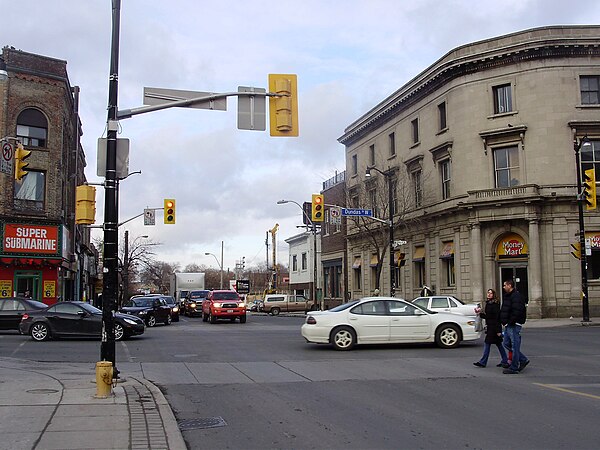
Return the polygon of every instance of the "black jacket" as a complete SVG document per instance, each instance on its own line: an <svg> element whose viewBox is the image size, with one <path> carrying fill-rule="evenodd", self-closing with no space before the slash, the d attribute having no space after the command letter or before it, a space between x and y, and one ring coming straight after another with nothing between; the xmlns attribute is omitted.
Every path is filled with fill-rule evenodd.
<svg viewBox="0 0 600 450"><path fill-rule="evenodd" d="M500 320L500 304L496 302L486 301L484 309L480 314L481 317L486 320L486 330L485 343L492 344L502 343L502 336L498 336L502 331Z"/></svg>
<svg viewBox="0 0 600 450"><path fill-rule="evenodd" d="M526 320L526 305L520 293L515 289L510 293L505 293L500 313L500 318L502 325L507 325L524 324Z"/></svg>

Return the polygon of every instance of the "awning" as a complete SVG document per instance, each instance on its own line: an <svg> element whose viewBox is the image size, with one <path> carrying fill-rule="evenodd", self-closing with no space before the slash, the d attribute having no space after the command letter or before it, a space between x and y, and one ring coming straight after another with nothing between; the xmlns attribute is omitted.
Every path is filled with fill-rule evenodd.
<svg viewBox="0 0 600 450"><path fill-rule="evenodd" d="M373 254L371 257L370 262L370 267L376 267L378 263L378 258L377 254Z"/></svg>
<svg viewBox="0 0 600 450"><path fill-rule="evenodd" d="M355 257L354 264L353 262L352 268L355 269L359 269L361 266L361 257Z"/></svg>
<svg viewBox="0 0 600 450"><path fill-rule="evenodd" d="M454 243L452 242L447 242L442 244L442 248L440 256L440 259L450 259L454 257Z"/></svg>
<svg viewBox="0 0 600 450"><path fill-rule="evenodd" d="M420 247L415 247L415 249L413 255L413 261L417 261L417 262L426 260L425 259L425 247L423 246L418 246Z"/></svg>

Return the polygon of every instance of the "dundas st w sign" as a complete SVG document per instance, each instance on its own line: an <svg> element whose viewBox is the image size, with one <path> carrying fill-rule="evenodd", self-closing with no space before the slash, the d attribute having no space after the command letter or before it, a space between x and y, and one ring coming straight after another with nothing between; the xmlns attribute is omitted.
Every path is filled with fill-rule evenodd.
<svg viewBox="0 0 600 450"><path fill-rule="evenodd" d="M54 255L59 254L59 230L58 226L39 225L5 224L2 242L2 249L3 253L13 253L50 254Z"/></svg>

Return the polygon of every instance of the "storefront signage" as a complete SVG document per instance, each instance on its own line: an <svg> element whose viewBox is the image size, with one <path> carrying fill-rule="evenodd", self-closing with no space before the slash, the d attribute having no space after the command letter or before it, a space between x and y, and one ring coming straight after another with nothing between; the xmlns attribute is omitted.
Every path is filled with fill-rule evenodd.
<svg viewBox="0 0 600 450"><path fill-rule="evenodd" d="M512 234L505 235L498 244L496 253L499 259L516 258L528 258L528 249L526 241L519 235L515 233L510 233Z"/></svg>
<svg viewBox="0 0 600 450"><path fill-rule="evenodd" d="M56 296L56 282L54 281L44 280L43 285L43 297L46 298L52 298Z"/></svg>
<svg viewBox="0 0 600 450"><path fill-rule="evenodd" d="M10 253L33 254L59 254L59 234L57 226L34 225L12 224L5 224L3 240L3 253Z"/></svg>
<svg viewBox="0 0 600 450"><path fill-rule="evenodd" d="M585 234L586 242L589 241L592 249L600 249L600 232L586 232Z"/></svg>
<svg viewBox="0 0 600 450"><path fill-rule="evenodd" d="M12 280L0 280L0 298L4 298L11 297L12 295Z"/></svg>

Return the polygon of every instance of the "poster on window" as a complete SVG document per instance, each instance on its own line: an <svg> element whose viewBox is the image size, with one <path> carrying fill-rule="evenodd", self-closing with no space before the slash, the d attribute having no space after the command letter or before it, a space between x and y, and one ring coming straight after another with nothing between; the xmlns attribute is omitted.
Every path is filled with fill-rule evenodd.
<svg viewBox="0 0 600 450"><path fill-rule="evenodd" d="M4 298L11 297L12 295L12 280L0 280L0 298Z"/></svg>
<svg viewBox="0 0 600 450"><path fill-rule="evenodd" d="M43 282L43 297L46 298L51 298L55 297L56 287L56 282L47 280Z"/></svg>

